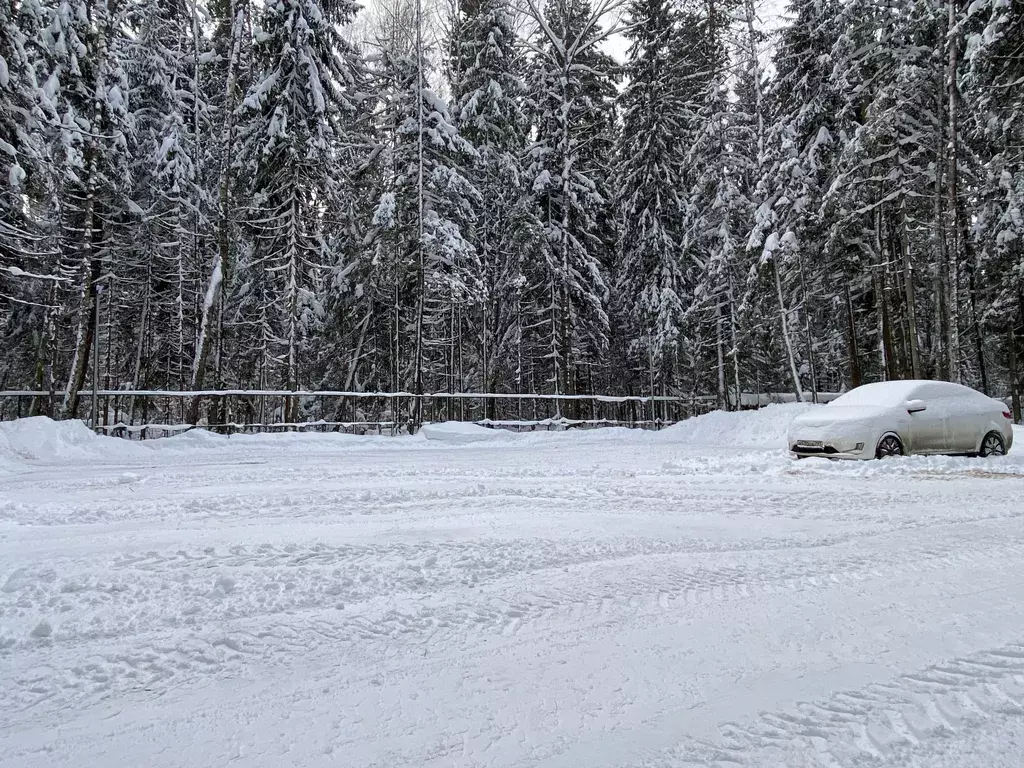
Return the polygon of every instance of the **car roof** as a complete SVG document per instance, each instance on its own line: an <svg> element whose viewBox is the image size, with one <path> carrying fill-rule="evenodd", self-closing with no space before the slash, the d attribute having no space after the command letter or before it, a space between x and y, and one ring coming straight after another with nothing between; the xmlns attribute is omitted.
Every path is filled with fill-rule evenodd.
<svg viewBox="0 0 1024 768"><path fill-rule="evenodd" d="M910 399L917 396L934 397L946 395L953 396L963 396L972 395L978 397L986 397L983 394L963 385L945 381L911 379L869 383L853 389L843 395L855 393L877 397L881 400L892 402L902 399ZM864 399L857 396L857 400Z"/></svg>

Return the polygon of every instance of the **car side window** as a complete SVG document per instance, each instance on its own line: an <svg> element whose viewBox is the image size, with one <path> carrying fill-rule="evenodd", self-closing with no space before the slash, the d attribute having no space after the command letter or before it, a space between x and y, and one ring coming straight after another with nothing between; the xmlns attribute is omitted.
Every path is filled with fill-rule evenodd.
<svg viewBox="0 0 1024 768"><path fill-rule="evenodd" d="M929 401L947 397L949 393L946 390L941 384L934 383L932 384L924 384L914 389L908 399L919 399Z"/></svg>

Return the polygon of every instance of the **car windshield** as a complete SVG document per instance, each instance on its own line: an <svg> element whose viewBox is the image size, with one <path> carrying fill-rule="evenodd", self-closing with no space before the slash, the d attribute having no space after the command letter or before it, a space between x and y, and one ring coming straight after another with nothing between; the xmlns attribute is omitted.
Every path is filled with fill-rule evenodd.
<svg viewBox="0 0 1024 768"><path fill-rule="evenodd" d="M912 397L914 386L908 386L908 382L885 382L865 385L854 389L846 393L829 403L830 406L884 406L891 407L899 404Z"/></svg>

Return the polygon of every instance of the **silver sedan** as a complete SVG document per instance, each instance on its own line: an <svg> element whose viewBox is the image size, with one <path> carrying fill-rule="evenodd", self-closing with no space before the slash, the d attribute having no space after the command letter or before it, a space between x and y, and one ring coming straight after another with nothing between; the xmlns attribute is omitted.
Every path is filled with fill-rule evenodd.
<svg viewBox="0 0 1024 768"><path fill-rule="evenodd" d="M912 380L868 384L852 390L825 406L813 409L797 417L790 426L788 442L791 454L796 457L823 456L829 458L866 459L915 454L952 454L986 456L1004 455L1011 448L1013 440L1012 416L1005 404L967 387L949 382Z"/></svg>

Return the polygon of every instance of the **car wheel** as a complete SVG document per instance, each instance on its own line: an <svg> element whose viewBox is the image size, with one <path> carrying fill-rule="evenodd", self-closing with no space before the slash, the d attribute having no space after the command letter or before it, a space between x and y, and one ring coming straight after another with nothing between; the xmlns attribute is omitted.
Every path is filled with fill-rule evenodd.
<svg viewBox="0 0 1024 768"><path fill-rule="evenodd" d="M998 432L992 431L985 436L982 442L980 452L980 457L1001 456L1006 454L1003 438Z"/></svg>
<svg viewBox="0 0 1024 768"><path fill-rule="evenodd" d="M903 455L903 447L901 441L896 435L888 434L883 437L879 442L876 449L876 459L883 459Z"/></svg>

